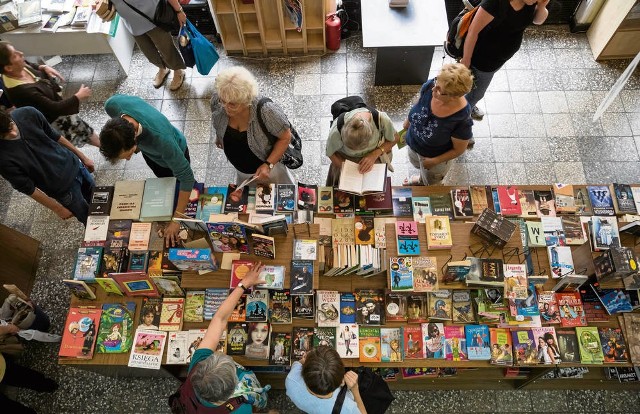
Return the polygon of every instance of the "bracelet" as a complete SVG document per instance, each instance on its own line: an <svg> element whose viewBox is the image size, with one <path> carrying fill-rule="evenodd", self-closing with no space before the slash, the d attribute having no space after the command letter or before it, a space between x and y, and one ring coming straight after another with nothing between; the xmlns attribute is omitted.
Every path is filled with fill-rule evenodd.
<svg viewBox="0 0 640 414"><path fill-rule="evenodd" d="M176 14L184 13L184 11L182 7L180 7L180 9L174 12L176 12Z"/></svg>
<svg viewBox="0 0 640 414"><path fill-rule="evenodd" d="M385 154L385 151L383 147L381 146L377 148L381 150L381 156Z"/></svg>

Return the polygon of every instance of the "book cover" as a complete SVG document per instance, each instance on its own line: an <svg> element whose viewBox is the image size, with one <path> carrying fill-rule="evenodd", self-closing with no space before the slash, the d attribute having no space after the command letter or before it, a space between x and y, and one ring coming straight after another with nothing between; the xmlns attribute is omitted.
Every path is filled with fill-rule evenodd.
<svg viewBox="0 0 640 414"><path fill-rule="evenodd" d="M188 343L189 335L187 331L179 331L175 332L170 332L167 337L167 345L166 364L187 364L189 341Z"/></svg>
<svg viewBox="0 0 640 414"><path fill-rule="evenodd" d="M105 248L113 250L117 248L124 248L128 247L132 222L131 220L117 220L110 217L108 228L107 237Z"/></svg>
<svg viewBox="0 0 640 414"><path fill-rule="evenodd" d="M500 328L490 328L490 332L491 354L490 363L497 365L507 365L509 366L513 364L513 356L511 336L508 329Z"/></svg>
<svg viewBox="0 0 640 414"><path fill-rule="evenodd" d="M596 282L591 285L591 287L601 302L608 314L611 315L624 312L631 312L633 308L625 293L626 291L622 289L604 289L600 287L599 283Z"/></svg>
<svg viewBox="0 0 640 414"><path fill-rule="evenodd" d="M149 277L157 289L160 294L166 297L185 297L185 292L180 286L180 278L176 275L167 274L165 275L155 276Z"/></svg>
<svg viewBox="0 0 640 414"><path fill-rule="evenodd" d="M449 218L445 216L431 216L426 218L427 247L429 250L446 249L451 248L453 243Z"/></svg>
<svg viewBox="0 0 640 414"><path fill-rule="evenodd" d="M340 294L340 324L351 324L356 322L356 299L354 294L349 292L349 293L344 292Z"/></svg>
<svg viewBox="0 0 640 414"><path fill-rule="evenodd" d="M227 194L225 202L224 213L246 213L249 195L249 187L245 186L240 188L235 184L229 184L227 188Z"/></svg>
<svg viewBox="0 0 640 414"><path fill-rule="evenodd" d="M270 324L263 322L248 322L248 339L245 350L245 357L251 359L261 359L268 360L270 347L269 344L271 329Z"/></svg>
<svg viewBox="0 0 640 414"><path fill-rule="evenodd" d="M495 259L489 258L487 259L481 259L480 266L481 271L480 276L480 283L483 284L495 286L504 286L504 265L502 259Z"/></svg>
<svg viewBox="0 0 640 414"><path fill-rule="evenodd" d="M562 216L561 221L562 225L562 229L564 233L567 246L568 245L581 245L589 240L588 239L581 221L581 217L573 216Z"/></svg>
<svg viewBox="0 0 640 414"><path fill-rule="evenodd" d="M304 356L306 352L310 351L313 347L314 328L294 326L292 333L292 339L291 362L298 361Z"/></svg>
<svg viewBox="0 0 640 414"><path fill-rule="evenodd" d="M211 320L213 316L229 293L229 289L219 288L205 288L204 313L204 320Z"/></svg>
<svg viewBox="0 0 640 414"><path fill-rule="evenodd" d="M397 218L393 217L392 218L374 217L374 231L375 243L374 247L377 249L386 249L387 244L386 235L386 223L395 224Z"/></svg>
<svg viewBox="0 0 640 414"><path fill-rule="evenodd" d="M557 364L562 362L561 356L554 327L535 327L531 329L535 340L538 363L543 364Z"/></svg>
<svg viewBox="0 0 640 414"><path fill-rule="evenodd" d="M557 301L556 299L555 292L551 291L543 291L538 293L538 307L541 318L543 323L548 324L561 324L560 314Z"/></svg>
<svg viewBox="0 0 640 414"><path fill-rule="evenodd" d="M333 200L333 213L355 213L355 196L353 195L335 188L334 187Z"/></svg>
<svg viewBox="0 0 640 414"><path fill-rule="evenodd" d="M473 209L471 200L470 191L467 187L462 189L455 189L451 190L451 198L453 206L453 210L454 218L468 218L473 216Z"/></svg>
<svg viewBox="0 0 640 414"><path fill-rule="evenodd" d="M625 337L627 341L630 360L635 365L640 365L640 315L635 313L625 313L622 320L624 324Z"/></svg>
<svg viewBox="0 0 640 414"><path fill-rule="evenodd" d="M401 362L404 360L403 355L403 334L401 326L396 328L380 328L381 357L380 362Z"/></svg>
<svg viewBox="0 0 640 414"><path fill-rule="evenodd" d="M517 365L529 365L538 363L536 344L533 333L530 329L522 329L518 330L511 330L511 334L514 360Z"/></svg>
<svg viewBox="0 0 640 414"><path fill-rule="evenodd" d="M527 269L525 264L504 264L504 297L508 299L526 299L528 296L527 289L528 285L527 278Z"/></svg>
<svg viewBox="0 0 640 414"><path fill-rule="evenodd" d="M412 189L409 187L393 187L391 191L392 195L392 202L393 216L398 217L412 217Z"/></svg>
<svg viewBox="0 0 640 414"><path fill-rule="evenodd" d="M273 213L275 209L275 203L276 193L275 184L260 183L256 185L255 207L255 211L259 213Z"/></svg>
<svg viewBox="0 0 640 414"><path fill-rule="evenodd" d="M293 255L292 259L297 260L309 260L313 261L317 260L317 240L313 239L301 239L295 238L293 245Z"/></svg>
<svg viewBox="0 0 640 414"><path fill-rule="evenodd" d="M256 233L250 235L252 247L252 253L256 256L274 260L276 258L275 245L275 241L273 237L261 235Z"/></svg>
<svg viewBox="0 0 640 414"><path fill-rule="evenodd" d="M131 272L129 273L109 273L109 275L113 280L117 282L121 290L128 296L140 296L155 297L159 296L159 292L147 274L139 272Z"/></svg>
<svg viewBox="0 0 640 414"><path fill-rule="evenodd" d="M487 195L487 188L484 186L470 186L470 194L472 207L472 211L474 215L478 215L485 209L489 208L489 205Z"/></svg>
<svg viewBox="0 0 640 414"><path fill-rule="evenodd" d="M355 243L358 245L374 245L375 241L374 234L374 219L373 215L367 215L364 214L360 215L356 215L354 219L354 227Z"/></svg>
<svg viewBox="0 0 640 414"><path fill-rule="evenodd" d="M407 295L407 321L410 323L420 323L428 321L427 314L427 298L425 294L420 294L416 293Z"/></svg>
<svg viewBox="0 0 640 414"><path fill-rule="evenodd" d="M232 356L237 355L245 355L246 344L248 340L248 323L229 323L227 333L227 354Z"/></svg>
<svg viewBox="0 0 640 414"><path fill-rule="evenodd" d="M498 196L501 208L501 214L504 216L518 216L522 213L519 194L516 186L510 186L501 185L497 186Z"/></svg>
<svg viewBox="0 0 640 414"><path fill-rule="evenodd" d="M269 363L271 365L282 365L289 366L291 363L291 333L271 332L270 344Z"/></svg>
<svg viewBox="0 0 640 414"><path fill-rule="evenodd" d="M574 186L569 184L558 183L554 183L553 190L556 202L556 207L557 213L566 214L572 214L576 213L576 205L574 195Z"/></svg>
<svg viewBox="0 0 640 414"><path fill-rule="evenodd" d="M596 251L608 250L612 247L620 247L620 237L616 217L611 217L593 216L590 221L592 249Z"/></svg>
<svg viewBox="0 0 640 414"><path fill-rule="evenodd" d="M157 330L160 322L160 318L162 306L162 298L150 298L144 297L142 303L140 315L140 320L137 329L152 330Z"/></svg>
<svg viewBox="0 0 640 414"><path fill-rule="evenodd" d="M87 283L81 280L62 279L62 281L69 289L72 294L79 299L84 300L95 300L96 298L95 293Z"/></svg>
<svg viewBox="0 0 640 414"><path fill-rule="evenodd" d="M379 327L363 326L359 326L359 362L381 362L381 333Z"/></svg>
<svg viewBox="0 0 640 414"><path fill-rule="evenodd" d="M445 272L443 276L443 282L446 283L465 282L470 271L471 266L471 262L468 260L463 260L461 261L451 261L446 264L446 268Z"/></svg>
<svg viewBox="0 0 640 414"><path fill-rule="evenodd" d="M333 213L333 204L334 206L333 197L333 188L326 186L321 186L318 190L319 194L318 207L318 213Z"/></svg>
<svg viewBox="0 0 640 414"><path fill-rule="evenodd" d="M129 260L127 268L127 272L146 272L148 263L149 255L149 251L132 251L129 256Z"/></svg>
<svg viewBox="0 0 640 414"><path fill-rule="evenodd" d="M249 253L249 246L247 240L246 227L239 223L210 223L206 223L209 233L209 235L214 252L228 253L229 252L247 254Z"/></svg>
<svg viewBox="0 0 640 414"><path fill-rule="evenodd" d="M269 290L269 319L272 324L292 324L292 302L291 295L289 290Z"/></svg>
<svg viewBox="0 0 640 414"><path fill-rule="evenodd" d="M613 183L613 192L615 196L614 203L616 214L637 214L636 205L634 200L634 196L632 190L630 186L626 184Z"/></svg>
<svg viewBox="0 0 640 414"><path fill-rule="evenodd" d="M217 260L209 248L192 249L182 248L169 248L169 261L177 268L182 271L190 271L202 273L214 271L218 269Z"/></svg>
<svg viewBox="0 0 640 414"><path fill-rule="evenodd" d="M139 330L136 331L132 349L130 355L128 366L133 367L149 369L160 369L167 335L167 332L159 331L153 331Z"/></svg>
<svg viewBox="0 0 640 414"><path fill-rule="evenodd" d="M536 212L538 217L549 216L556 216L555 199L554 199L552 191L548 190L534 190L534 196L536 207Z"/></svg>
<svg viewBox="0 0 640 414"><path fill-rule="evenodd" d="M604 356L597 327L578 326L576 329L576 336L577 334L580 353L580 360L582 364L602 364L604 360Z"/></svg>
<svg viewBox="0 0 640 414"><path fill-rule="evenodd" d="M404 341L404 360L413 359L424 359L423 351L422 330L420 325L408 325L403 327Z"/></svg>
<svg viewBox="0 0 640 414"><path fill-rule="evenodd" d="M122 219L139 220L145 184L145 180L128 180L126 181L116 181L114 187L113 199L109 216L111 220L118 220Z"/></svg>
<svg viewBox="0 0 640 414"><path fill-rule="evenodd" d="M188 335L187 344L188 342L187 354L186 358L187 360L187 364L190 364L192 358L195 352L199 347L206 333L206 329L191 329L187 331ZM223 335L223 337L226 337L226 331ZM216 348L216 352L220 352L218 348Z"/></svg>
<svg viewBox="0 0 640 414"><path fill-rule="evenodd" d="M444 326L445 346L445 359L451 361L462 361L467 360L467 353L466 338L463 326Z"/></svg>
<svg viewBox="0 0 640 414"><path fill-rule="evenodd" d="M587 324L583 307L579 292L556 292L556 300L557 300L560 313L561 325L565 327L586 326Z"/></svg>
<svg viewBox="0 0 640 414"><path fill-rule="evenodd" d="M615 215L614 206L611 192L607 186L587 186L587 190L591 204L593 213L592 214L596 216L611 216Z"/></svg>
<svg viewBox="0 0 640 414"><path fill-rule="evenodd" d="M434 193L430 194L431 208L434 216L446 216L450 219L454 219L453 207L451 198L450 194L446 193Z"/></svg>
<svg viewBox="0 0 640 414"><path fill-rule="evenodd" d="M186 206L184 215L190 219L194 219L203 220L198 216L198 212L200 196L205 192L205 188L204 183L200 183L196 181L194 184L189 196L187 206ZM176 201L179 194L179 187L178 187L175 195ZM220 205L223 206L224 202Z"/></svg>
<svg viewBox="0 0 640 414"><path fill-rule="evenodd" d="M520 316L525 317L539 317L538 303L536 291L533 283L530 283L526 290L527 290L527 297L524 299L508 299L508 303L511 316L521 319Z"/></svg>
<svg viewBox="0 0 640 414"><path fill-rule="evenodd" d="M276 211L294 211L296 206L296 188L295 184L276 184Z"/></svg>
<svg viewBox="0 0 640 414"><path fill-rule="evenodd" d="M315 319L315 312L314 301L315 297L313 294L305 295L292 294L292 304L293 302L292 316L293 318L302 319Z"/></svg>
<svg viewBox="0 0 640 414"><path fill-rule="evenodd" d="M204 310L205 290L199 290L197 291L187 291L186 293L184 315L184 322L204 322Z"/></svg>
<svg viewBox="0 0 640 414"><path fill-rule="evenodd" d="M389 277L389 281L388 283L392 291L411 291L414 287L412 257L390 257Z"/></svg>
<svg viewBox="0 0 640 414"><path fill-rule="evenodd" d="M436 290L428 293L428 318L432 320L452 320L452 290Z"/></svg>
<svg viewBox="0 0 640 414"><path fill-rule="evenodd" d="M568 363L579 363L580 361L579 349L578 340L574 329L564 329L560 328L556 330L556 334L558 341L558 345L560 353L560 357L563 362Z"/></svg>
<svg viewBox="0 0 640 414"><path fill-rule="evenodd" d="M292 294L312 294L314 283L314 269L312 260L292 260L291 263L290 274L291 290Z"/></svg>
<svg viewBox="0 0 640 414"><path fill-rule="evenodd" d="M102 310L98 308L88 307L75 307L71 306L69 310L63 330L59 353L59 356L84 359L92 359L97 337L97 332Z"/></svg>
<svg viewBox="0 0 640 414"><path fill-rule="evenodd" d="M491 203L489 208L494 212L497 214L501 214L501 209L498 194L497 188L492 188L488 186L490 188L491 194Z"/></svg>
<svg viewBox="0 0 640 414"><path fill-rule="evenodd" d="M532 221L526 221L527 230L529 239L529 246L534 247L546 247L546 243L543 230L542 222Z"/></svg>
<svg viewBox="0 0 640 414"><path fill-rule="evenodd" d="M230 288L233 289L237 287L239 282L241 282L249 271L253 266L254 262L250 260L239 259L235 260L232 260L231 271Z"/></svg>
<svg viewBox="0 0 640 414"><path fill-rule="evenodd" d="M535 195L533 190L519 189L520 203L521 209L521 213L520 217L527 218L533 218L537 217L537 212Z"/></svg>
<svg viewBox="0 0 640 414"><path fill-rule="evenodd" d="M396 293L387 291L385 301L386 305L385 310L386 321L407 321L407 299L406 295L400 293Z"/></svg>
<svg viewBox="0 0 640 414"><path fill-rule="evenodd" d="M438 282L437 257L427 257L421 256L419 257L412 258L413 270L413 277L414 291L419 292L429 292L438 290Z"/></svg>
<svg viewBox="0 0 640 414"><path fill-rule="evenodd" d="M168 331L181 331L184 312L184 306L185 298L163 298L159 326L159 330Z"/></svg>
<svg viewBox="0 0 640 414"><path fill-rule="evenodd" d="M407 256L408 255L420 255L420 244L418 234L418 223L414 221L396 221L396 236L397 250L399 255Z"/></svg>
<svg viewBox="0 0 640 414"><path fill-rule="evenodd" d="M248 322L266 322L268 318L268 290L264 289L254 289L249 293L247 294L246 305L246 316L245 320Z"/></svg>
<svg viewBox="0 0 640 414"><path fill-rule="evenodd" d="M134 322L136 306L135 302L127 302L125 303L107 303L102 305L102 311L99 328L97 342L97 353L122 353L127 352L131 349L133 341Z"/></svg>
<svg viewBox="0 0 640 414"><path fill-rule="evenodd" d="M598 327L598 332L602 346L605 363L628 363L628 356L626 343L621 329L616 327Z"/></svg>
<svg viewBox="0 0 640 414"><path fill-rule="evenodd" d="M109 216L111 209L113 198L114 190L114 186L95 186L92 191L90 199L88 216Z"/></svg>
<svg viewBox="0 0 640 414"><path fill-rule="evenodd" d="M100 266L103 255L103 247L82 247L77 250L76 260L74 265L73 278L75 280L93 282L100 273Z"/></svg>
<svg viewBox="0 0 640 414"><path fill-rule="evenodd" d="M341 325L329 327L318 327L314 328L313 343L313 348L321 346L328 346L337 350L340 355L340 352L337 347L337 338L339 334L337 331L341 329ZM355 333L355 339L352 339L350 343L352 351L354 349L352 345L355 345L355 351L356 355L353 357L357 357L358 348L357 335L357 325L352 325ZM343 348L343 354L345 351Z"/></svg>
<svg viewBox="0 0 640 414"><path fill-rule="evenodd" d="M220 214L224 213L224 208L226 203L227 187L210 186L206 188L206 191L202 192L199 196L197 205L196 218L203 221L209 221L209 217L213 214Z"/></svg>
<svg viewBox="0 0 640 414"><path fill-rule="evenodd" d="M82 247L96 246L104 246L106 243L108 232L109 216L88 216Z"/></svg>
<svg viewBox="0 0 640 414"><path fill-rule="evenodd" d="M317 185L305 184L298 182L298 209L313 211L317 211L318 201L317 202L318 187Z"/></svg>
<svg viewBox="0 0 640 414"><path fill-rule="evenodd" d="M436 359L445 359L445 353L446 349L445 344L444 325L441 323L430 322L421 324L422 336L424 339L423 349L425 358Z"/></svg>
<svg viewBox="0 0 640 414"><path fill-rule="evenodd" d="M355 244L355 233L354 218L337 218L332 220L332 238L333 246L351 245Z"/></svg>
<svg viewBox="0 0 640 414"><path fill-rule="evenodd" d="M580 215L585 215L589 216L593 214L593 211L589 195L588 194L587 186L581 185L574 185L574 200L576 209L575 214Z"/></svg>
<svg viewBox="0 0 640 414"><path fill-rule="evenodd" d="M233 310L228 320L228 321L233 322L246 322L246 307L247 295L246 293L241 296ZM229 294L232 290L230 289Z"/></svg>
<svg viewBox="0 0 640 414"><path fill-rule="evenodd" d="M384 192L370 194L366 194L364 197L367 211L391 212L393 208L392 196L392 192L391 177L387 176L385 185Z"/></svg>
<svg viewBox="0 0 640 414"><path fill-rule="evenodd" d="M469 360L490 360L491 356L490 347L490 342L489 329L487 325L465 325L465 333Z"/></svg>
<svg viewBox="0 0 640 414"><path fill-rule="evenodd" d="M566 246L566 236L565 236L561 217L545 217L547 216L541 218L541 221L545 239L546 246Z"/></svg>
<svg viewBox="0 0 640 414"><path fill-rule="evenodd" d="M585 314L586 320L588 323L601 322L608 322L610 318L608 313L597 295L591 287L591 284L585 284L585 287L580 287L579 291Z"/></svg>
<svg viewBox="0 0 640 414"><path fill-rule="evenodd" d="M475 322L475 314L470 290L452 290L452 302L451 306L452 310L452 319L453 323L471 323Z"/></svg>
<svg viewBox="0 0 640 414"><path fill-rule="evenodd" d="M145 183L139 219L144 222L159 221L170 221L173 215L176 186L176 177L165 177L161 178L154 177L146 179Z"/></svg>
<svg viewBox="0 0 640 414"><path fill-rule="evenodd" d="M384 290L380 289L359 289L355 291L356 309L357 307L356 320L359 325L382 325L385 323L384 304ZM319 301L318 303L323 303Z"/></svg>
<svg viewBox="0 0 640 414"><path fill-rule="evenodd" d="M112 279L107 277L107 278L100 277L95 279L96 283L102 288L107 295L123 296L124 294L120 289L118 284Z"/></svg>
<svg viewBox="0 0 640 414"><path fill-rule="evenodd" d="M426 216L432 215L431 206L429 197L412 197L413 221L420 223L425 223Z"/></svg>
<svg viewBox="0 0 640 414"><path fill-rule="evenodd" d="M555 279L564 277L574 272L574 267L571 249L569 246L551 246L547 248L551 272L551 276Z"/></svg>
<svg viewBox="0 0 640 414"><path fill-rule="evenodd" d="M316 290L317 299L316 320L319 327L332 326L338 326L340 322L339 314L340 298L339 292L326 290Z"/></svg>

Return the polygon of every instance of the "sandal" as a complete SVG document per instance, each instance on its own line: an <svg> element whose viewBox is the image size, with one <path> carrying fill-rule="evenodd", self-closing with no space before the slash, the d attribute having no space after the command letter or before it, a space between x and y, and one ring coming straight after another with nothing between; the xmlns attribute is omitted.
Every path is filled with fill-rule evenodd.
<svg viewBox="0 0 640 414"><path fill-rule="evenodd" d="M408 177L403 180L402 186L420 186L424 185L421 180L421 176L419 175L413 175L409 177Z"/></svg>

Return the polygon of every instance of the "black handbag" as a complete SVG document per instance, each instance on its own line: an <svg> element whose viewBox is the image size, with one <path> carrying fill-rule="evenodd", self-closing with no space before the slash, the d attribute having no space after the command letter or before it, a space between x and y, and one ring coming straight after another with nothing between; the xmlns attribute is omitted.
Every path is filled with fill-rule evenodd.
<svg viewBox="0 0 640 414"><path fill-rule="evenodd" d="M356 371L358 374L358 389L367 413L370 414L384 414L395 398L386 382L378 375L371 370L371 368L360 366ZM347 385L343 385L337 397L331 414L340 414L347 389Z"/></svg>
<svg viewBox="0 0 640 414"><path fill-rule="evenodd" d="M301 138L295 128L290 123L291 136L291 140L289 145L282 157L280 161L283 165L290 169L295 169L300 168L303 164L303 156L301 152L302 143ZM261 98L258 103L256 111L259 125L264 134L268 137L272 145L277 141L278 137L273 136L267 129L262 116L262 108L265 102L272 102L271 98Z"/></svg>
<svg viewBox="0 0 640 414"><path fill-rule="evenodd" d="M180 27L180 22L178 21L177 14L173 8L168 4L167 0L159 0L153 19L143 13L125 0L123 0L124 3L137 13L158 27L168 32L177 31Z"/></svg>

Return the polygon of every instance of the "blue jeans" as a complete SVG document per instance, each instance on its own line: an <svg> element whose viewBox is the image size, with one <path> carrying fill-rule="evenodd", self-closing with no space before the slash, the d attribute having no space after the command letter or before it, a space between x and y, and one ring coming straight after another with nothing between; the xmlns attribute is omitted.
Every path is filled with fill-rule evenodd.
<svg viewBox="0 0 640 414"><path fill-rule="evenodd" d="M489 72L483 72L472 66L471 70L474 77L474 85L472 89L466 96L466 98L470 105L472 109L484 96L491 82L494 75L497 71Z"/></svg>
<svg viewBox="0 0 640 414"><path fill-rule="evenodd" d="M57 198L57 201L70 211L78 220L86 226L88 216L89 206L92 191L95 185L95 183L92 177L84 165L81 164L78 172L68 192Z"/></svg>

